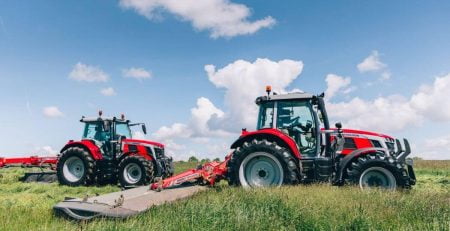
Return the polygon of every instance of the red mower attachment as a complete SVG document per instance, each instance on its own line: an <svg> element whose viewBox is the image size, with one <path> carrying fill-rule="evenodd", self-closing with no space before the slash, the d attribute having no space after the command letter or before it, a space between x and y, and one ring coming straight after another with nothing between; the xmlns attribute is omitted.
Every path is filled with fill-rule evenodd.
<svg viewBox="0 0 450 231"><path fill-rule="evenodd" d="M57 156L51 157L45 157L32 156L28 157L18 157L4 158L0 157L0 168L15 167L48 167L52 169L53 169L56 164L57 160Z"/></svg>
<svg viewBox="0 0 450 231"><path fill-rule="evenodd" d="M195 169L191 169L179 174L174 176L154 183L150 185L150 189L158 191L164 189L176 187L182 185L186 183L192 184L196 184L213 186L222 179L224 179L227 172L227 164L229 157L229 156L222 162L213 161L200 166Z"/></svg>
<svg viewBox="0 0 450 231"><path fill-rule="evenodd" d="M31 157L20 157L0 158L0 169L3 168L16 167L29 168L36 167L42 170L39 172L31 172L27 173L22 177L19 180L23 182L47 182L49 183L57 181L56 176L55 168L58 158L57 156L47 157L29 156ZM52 171L45 171L46 168Z"/></svg>

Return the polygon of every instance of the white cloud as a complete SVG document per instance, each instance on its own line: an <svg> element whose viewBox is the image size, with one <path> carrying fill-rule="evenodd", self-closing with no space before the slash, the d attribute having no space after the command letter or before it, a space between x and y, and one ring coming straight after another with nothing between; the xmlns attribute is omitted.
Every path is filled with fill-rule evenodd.
<svg viewBox="0 0 450 231"><path fill-rule="evenodd" d="M327 83L328 88L325 92L326 99L330 99L334 97L341 89L345 88L347 88L341 91L346 94L349 93L354 89L351 88L347 86L349 86L351 82L351 78L349 77L343 77L333 74L328 74L325 80Z"/></svg>
<svg viewBox="0 0 450 231"><path fill-rule="evenodd" d="M87 65L80 62L75 65L73 69L69 75L69 78L77 81L94 82L107 82L109 78L108 74L107 74L102 70L99 67Z"/></svg>
<svg viewBox="0 0 450 231"><path fill-rule="evenodd" d="M41 147L36 147L33 151L33 155L42 156L54 156L58 154L59 153L56 149L55 151L51 146L43 146Z"/></svg>
<svg viewBox="0 0 450 231"><path fill-rule="evenodd" d="M100 93L105 96L112 96L116 95L116 93L114 89L115 88L109 87L108 88L104 88L100 90Z"/></svg>
<svg viewBox="0 0 450 231"><path fill-rule="evenodd" d="M228 0L143 0L121 0L120 4L123 8L132 9L151 20L160 17L160 12L168 12L174 15L181 20L190 22L195 29L200 30L208 30L213 38L224 37L231 37L248 34L252 34L263 28L274 26L276 20L269 16L252 22L248 20L251 14L251 9L242 4L233 3Z"/></svg>
<svg viewBox="0 0 450 231"><path fill-rule="evenodd" d="M426 159L450 159L450 135L446 135L448 136L437 137L426 139L424 143L424 148L420 147L420 156Z"/></svg>
<svg viewBox="0 0 450 231"><path fill-rule="evenodd" d="M422 122L422 118L410 105L408 100L402 96L379 97L373 100L366 100L356 97L347 102L329 103L327 105L327 109L332 120L343 122L344 127L358 129L381 132L389 132L402 130L410 125L417 125Z"/></svg>
<svg viewBox="0 0 450 231"><path fill-rule="evenodd" d="M151 72L144 69L145 68L140 68L130 67L132 68L124 69L123 68L122 73L125 78L134 78L140 80L146 79L150 79L152 77L152 73Z"/></svg>
<svg viewBox="0 0 450 231"><path fill-rule="evenodd" d="M133 139L137 139L144 140L146 139L146 136L143 132L139 131L132 131L132 135Z"/></svg>
<svg viewBox="0 0 450 231"><path fill-rule="evenodd" d="M216 71L216 67L212 65L206 65L205 68L209 79L216 87L225 89L224 102L226 112L222 119L214 118L209 124L216 128L221 128L230 131L237 131L241 128L254 128L256 124L258 109L254 102L255 98L264 94L265 85L271 85L274 92L283 93L287 92L286 89L292 81L298 77L302 71L303 67L303 62L291 60L272 61L268 59L258 59L253 63L242 60L238 60Z"/></svg>
<svg viewBox="0 0 450 231"><path fill-rule="evenodd" d="M374 50L373 52L360 63L357 66L358 70L363 73L366 72L373 72L378 71L385 68L386 66L386 64L382 63L379 58L379 54L378 51Z"/></svg>
<svg viewBox="0 0 450 231"><path fill-rule="evenodd" d="M422 85L417 93L412 96L411 101L411 106L421 114L434 120L443 121L450 121L450 73L444 76L436 77L434 83L431 85Z"/></svg>
<svg viewBox="0 0 450 231"><path fill-rule="evenodd" d="M422 85L419 90L409 98L399 95L393 95L385 97L381 97L371 100L366 100L356 97L346 102L328 103L327 107L330 115L333 120L344 122L346 127L387 132L396 131L400 131L411 125L420 125L424 120L450 122L450 101L446 100L450 97L450 73L444 76L437 77L432 85ZM335 87L328 85L329 89Z"/></svg>
<svg viewBox="0 0 450 231"><path fill-rule="evenodd" d="M43 108L43 113L46 117L53 118L62 117L64 114L57 108L59 107L53 106L48 106Z"/></svg>

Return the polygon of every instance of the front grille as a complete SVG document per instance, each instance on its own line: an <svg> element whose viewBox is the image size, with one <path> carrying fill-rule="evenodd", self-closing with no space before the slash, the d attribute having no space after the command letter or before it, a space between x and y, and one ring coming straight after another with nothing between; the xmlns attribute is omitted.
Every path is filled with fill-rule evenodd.
<svg viewBox="0 0 450 231"><path fill-rule="evenodd" d="M395 150L395 144L392 142L386 142L386 145L388 149L390 152L394 152Z"/></svg>
<svg viewBox="0 0 450 231"><path fill-rule="evenodd" d="M377 148L382 148L382 146L380 142L376 140L370 140L373 146Z"/></svg>

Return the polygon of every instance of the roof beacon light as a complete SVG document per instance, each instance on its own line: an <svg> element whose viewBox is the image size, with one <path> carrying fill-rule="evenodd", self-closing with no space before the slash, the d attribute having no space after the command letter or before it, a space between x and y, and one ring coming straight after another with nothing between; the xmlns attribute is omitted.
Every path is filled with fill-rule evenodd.
<svg viewBox="0 0 450 231"><path fill-rule="evenodd" d="M123 114L121 114L121 119L124 120L125 120L125 115Z"/></svg>
<svg viewBox="0 0 450 231"><path fill-rule="evenodd" d="M101 117L103 113L102 110L99 110L98 115L99 113L99 117Z"/></svg>
<svg viewBox="0 0 450 231"><path fill-rule="evenodd" d="M270 96L270 94L272 90L272 87L269 85L266 86L266 91L268 95L269 98Z"/></svg>

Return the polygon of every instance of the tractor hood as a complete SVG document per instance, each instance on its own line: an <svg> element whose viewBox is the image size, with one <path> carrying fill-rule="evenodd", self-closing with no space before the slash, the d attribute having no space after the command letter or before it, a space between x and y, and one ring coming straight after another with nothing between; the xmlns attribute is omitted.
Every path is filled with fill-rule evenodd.
<svg viewBox="0 0 450 231"><path fill-rule="evenodd" d="M164 148L164 145L160 143L152 141L145 140L133 139L124 139L123 142L129 144L137 144L137 145L139 144L146 145L144 144L149 145L156 146L160 148Z"/></svg>
<svg viewBox="0 0 450 231"><path fill-rule="evenodd" d="M367 131L358 130L354 129L342 129L343 133L348 135L351 134L360 135L375 136L387 139L392 141L393 143L395 139L392 137L391 136L379 133ZM330 129L333 130L337 130L334 128Z"/></svg>

